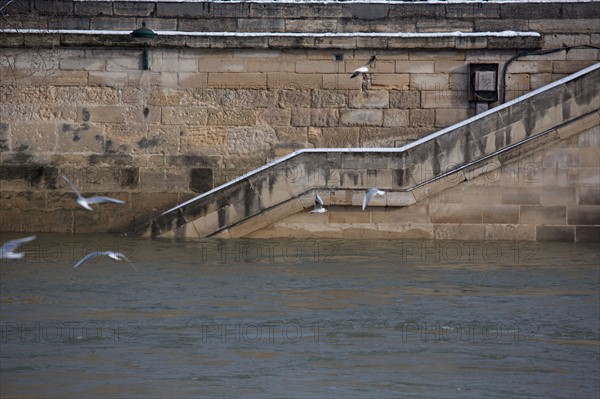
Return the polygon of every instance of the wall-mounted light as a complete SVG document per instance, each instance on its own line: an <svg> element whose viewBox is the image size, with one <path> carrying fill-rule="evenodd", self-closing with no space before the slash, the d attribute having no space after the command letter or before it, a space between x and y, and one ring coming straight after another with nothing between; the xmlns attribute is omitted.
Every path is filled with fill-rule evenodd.
<svg viewBox="0 0 600 399"><path fill-rule="evenodd" d="M148 51L147 47L148 47L149 42L157 36L155 32L148 28L146 28L145 22L142 22L142 27L134 30L130 33L134 40L144 43L144 48L142 61L143 65L143 70L149 70Z"/></svg>

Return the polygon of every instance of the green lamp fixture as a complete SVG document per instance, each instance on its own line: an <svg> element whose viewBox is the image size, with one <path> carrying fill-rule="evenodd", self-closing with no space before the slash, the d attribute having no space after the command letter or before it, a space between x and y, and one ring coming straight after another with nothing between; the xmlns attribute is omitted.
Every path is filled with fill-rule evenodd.
<svg viewBox="0 0 600 399"><path fill-rule="evenodd" d="M144 42L144 48L142 61L143 63L143 70L149 70L148 51L148 45L151 40L157 36L155 32L150 29L146 27L145 21L143 21L141 28L136 29L130 33L134 40L141 42Z"/></svg>

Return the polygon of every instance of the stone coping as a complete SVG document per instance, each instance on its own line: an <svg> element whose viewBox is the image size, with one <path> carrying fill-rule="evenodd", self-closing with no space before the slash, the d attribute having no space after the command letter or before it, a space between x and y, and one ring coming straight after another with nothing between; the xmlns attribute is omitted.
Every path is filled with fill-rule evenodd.
<svg viewBox="0 0 600 399"><path fill-rule="evenodd" d="M497 32L439 32L423 33L405 32L383 33L368 33L364 32L348 33L236 32L207 32L157 31L158 36L150 42L153 47L179 47L225 49L230 48L279 49L411 49L419 48L434 49L541 49L541 35L536 32L501 31ZM0 41L3 47L25 47L50 48L58 46L73 47L140 47L140 43L133 40L128 31L100 30L73 30L57 29L53 30L27 29L2 29L0 33Z"/></svg>

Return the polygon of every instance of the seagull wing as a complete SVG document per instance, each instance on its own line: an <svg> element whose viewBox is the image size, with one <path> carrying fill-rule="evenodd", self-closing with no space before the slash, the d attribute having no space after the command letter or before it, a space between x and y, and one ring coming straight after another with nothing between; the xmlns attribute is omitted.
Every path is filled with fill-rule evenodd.
<svg viewBox="0 0 600 399"><path fill-rule="evenodd" d="M81 195L79 191L77 189L74 184L69 181L67 177L63 174L62 177L70 186L75 193L76 193L78 197L81 197Z"/></svg>
<svg viewBox="0 0 600 399"><path fill-rule="evenodd" d="M318 210L323 208L324 203L321 197L317 194L315 198L315 210Z"/></svg>
<svg viewBox="0 0 600 399"><path fill-rule="evenodd" d="M107 254L101 251L96 251L88 254L78 261L74 266L74 268L77 268L78 267L89 260L101 255L105 255Z"/></svg>
<svg viewBox="0 0 600 399"><path fill-rule="evenodd" d="M368 67L366 66L361 66L353 71L353 73L350 77L350 78L354 78L358 76L362 73L364 73L368 72Z"/></svg>
<svg viewBox="0 0 600 399"><path fill-rule="evenodd" d="M133 268L133 269L137 271L137 269L133 263L123 254L119 252L112 252L112 258L118 260L123 259L129 263Z"/></svg>
<svg viewBox="0 0 600 399"><path fill-rule="evenodd" d="M375 194L379 191L377 188L370 188L372 189L368 189L365 196L363 200L362 209L364 211L366 207Z"/></svg>
<svg viewBox="0 0 600 399"><path fill-rule="evenodd" d="M24 243L32 241L36 239L38 237L34 236L28 236L30 237L26 237L8 241L3 244L0 248L0 252L3 253L7 253L12 252L17 248Z"/></svg>
<svg viewBox="0 0 600 399"><path fill-rule="evenodd" d="M90 204L101 203L106 203L108 202L113 203L124 204L127 202L125 201L108 197L104 196L97 196L95 197L85 198L89 205Z"/></svg>

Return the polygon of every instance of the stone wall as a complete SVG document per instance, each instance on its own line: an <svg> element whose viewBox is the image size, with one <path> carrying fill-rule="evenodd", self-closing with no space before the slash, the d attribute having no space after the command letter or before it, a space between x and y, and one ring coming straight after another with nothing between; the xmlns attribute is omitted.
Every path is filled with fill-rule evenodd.
<svg viewBox="0 0 600 399"><path fill-rule="evenodd" d="M514 58L506 68L507 101L598 61L600 39L599 10L590 3L518 4L514 3L448 4L286 4L251 2L231 3L121 2L93 1L79 2L30 0L11 3L1 11L0 28L125 30L121 35L44 31L35 33L4 31L0 36L0 230L9 231L122 231L169 207L298 148L341 147L397 147L474 115L474 108L468 97L468 63L498 63L501 67L521 51L549 50L566 46L588 46ZM92 213L74 207L73 194L59 176L65 173L85 193L101 193L128 200L127 206L105 205ZM456 32L517 30L540 33L540 37L451 36L429 38L385 36L390 32ZM150 71L141 70L141 45L132 42L126 33L140 26L143 19L151 29L184 33L159 36L149 47ZM363 92L359 79L349 80L349 73L376 52L378 56L368 93ZM380 36L279 36L266 33L381 32ZM189 35L184 32L218 32L254 32L252 36Z"/></svg>
<svg viewBox="0 0 600 399"><path fill-rule="evenodd" d="M565 240L590 241L600 239L600 95L594 84L600 79L600 63L528 95L470 119L464 123L438 132L401 148L300 150L228 184L184 203L142 226L144 235L188 238L211 237L328 237L529 240ZM367 187L377 187L385 191L384 197L373 199L366 210L360 209ZM328 209L326 214L310 214L316 193L320 195Z"/></svg>
<svg viewBox="0 0 600 399"><path fill-rule="evenodd" d="M313 215L303 208L294 214L271 223L263 223L255 230L246 224L229 230L229 234L241 234L249 238L290 237L314 238L399 239L491 240L560 241L598 242L600 238L600 115L596 113L585 123L594 125L565 140L513 160L488 166L483 173L465 181L456 176L448 176L442 184L446 187L432 195L424 195L418 202L405 206L386 206L386 199L377 199L363 213L359 206L363 192L349 192L345 195L339 191L324 190L320 193L327 205L328 213ZM311 197L305 199L305 207L310 205Z"/></svg>

